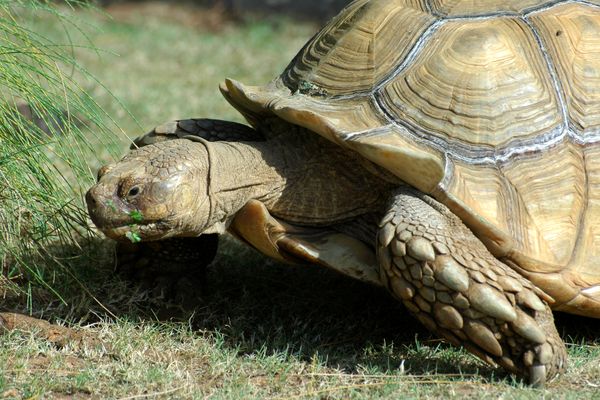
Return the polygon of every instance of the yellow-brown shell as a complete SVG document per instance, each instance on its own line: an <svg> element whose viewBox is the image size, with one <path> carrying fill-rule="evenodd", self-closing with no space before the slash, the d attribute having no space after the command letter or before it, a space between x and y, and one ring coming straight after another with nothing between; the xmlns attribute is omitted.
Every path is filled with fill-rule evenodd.
<svg viewBox="0 0 600 400"><path fill-rule="evenodd" d="M246 87L229 80L223 87L224 94L251 122L269 113L308 128L388 169L406 182L441 201L462 218L496 256L513 266L556 299L556 308L581 314L600 316L600 0L485 0L357 0L347 7L303 48L279 78L267 87Z"/></svg>

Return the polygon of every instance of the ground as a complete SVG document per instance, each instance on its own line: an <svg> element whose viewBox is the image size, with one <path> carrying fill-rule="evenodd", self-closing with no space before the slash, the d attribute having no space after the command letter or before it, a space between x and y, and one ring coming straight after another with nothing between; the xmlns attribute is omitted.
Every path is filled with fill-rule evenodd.
<svg viewBox="0 0 600 400"><path fill-rule="evenodd" d="M385 292L314 266L292 266L275 263L227 237L215 262L209 267L206 284L197 289L195 298L183 303L168 302L164 295L125 281L113 273L113 244L99 237L84 245L88 261L74 265L75 286L63 294L64 304L42 290L31 297L31 313L74 327L79 333L69 340L57 342L40 330L14 331L0 337L0 398L196 398L235 399L240 398L317 399L428 398L600 398L600 321L557 314L558 329L568 346L570 371L541 390L529 388L464 352L433 338ZM189 7L148 3L139 8L138 3L113 6L107 10L114 19L93 11L77 12L73 15L92 27L88 33L95 46L107 50L99 55L81 48L76 51L83 64L119 98L139 123L93 82L82 82L130 136L136 136L170 119L208 116L238 121L242 118L221 98L217 86L227 76L252 84L264 84L277 74L318 27L293 20L232 22L217 10L204 11ZM43 20L36 21L36 29L51 36L57 32L57 27ZM68 256L81 250L65 248L60 251ZM121 154L128 145L123 137ZM13 309L20 309L18 298Z"/></svg>

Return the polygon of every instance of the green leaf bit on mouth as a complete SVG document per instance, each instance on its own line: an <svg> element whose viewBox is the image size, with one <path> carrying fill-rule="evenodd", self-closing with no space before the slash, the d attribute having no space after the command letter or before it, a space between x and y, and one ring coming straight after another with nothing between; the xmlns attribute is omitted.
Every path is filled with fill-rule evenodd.
<svg viewBox="0 0 600 400"><path fill-rule="evenodd" d="M129 215L135 223L140 223L142 222L144 217L143 216L142 212L138 210L134 210L129 213Z"/></svg>
<svg viewBox="0 0 600 400"><path fill-rule="evenodd" d="M133 243L138 243L142 241L142 240L138 232L130 231L128 232L127 232L125 236L128 239Z"/></svg>
<svg viewBox="0 0 600 400"><path fill-rule="evenodd" d="M107 206L114 212L118 211L117 210L116 206L115 206L113 201L111 200L107 200L106 202L106 206Z"/></svg>

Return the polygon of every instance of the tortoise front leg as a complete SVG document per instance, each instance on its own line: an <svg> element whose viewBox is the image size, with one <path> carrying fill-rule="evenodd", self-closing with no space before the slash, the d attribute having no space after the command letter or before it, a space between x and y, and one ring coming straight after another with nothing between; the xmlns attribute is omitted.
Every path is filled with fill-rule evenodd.
<svg viewBox="0 0 600 400"><path fill-rule="evenodd" d="M464 224L444 206L421 193L408 189L404 189L394 197L389 213L381 221L377 242L377 251L381 269L380 276L393 295L401 300L411 313L430 330L440 335L456 346L461 345L488 363L495 362L510 371L529 380L531 384L542 385L566 367L566 349L556 330L550 308L538 296L532 284L494 257Z"/></svg>
<svg viewBox="0 0 600 400"><path fill-rule="evenodd" d="M201 292L206 280L206 268L213 260L217 252L219 239L217 234L209 234L196 237L171 238L163 240L138 243L121 242L117 244L117 273L124 275L127 279L141 283L144 287L153 288L159 287L165 294L167 298L180 297L184 299L190 299Z"/></svg>

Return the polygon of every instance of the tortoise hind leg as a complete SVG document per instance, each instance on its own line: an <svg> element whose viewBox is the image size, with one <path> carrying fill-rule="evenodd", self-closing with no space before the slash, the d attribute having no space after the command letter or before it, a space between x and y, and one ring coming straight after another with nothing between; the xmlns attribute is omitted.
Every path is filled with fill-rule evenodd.
<svg viewBox="0 0 600 400"><path fill-rule="evenodd" d="M380 275L393 295L401 300L411 313L430 330L442 336L455 345L461 345L487 362L499 364L509 371L526 378L533 384L541 385L564 369L566 364L566 351L554 325L551 310L538 296L532 284L495 258L462 222L442 205L422 194L405 188L395 196L389 213L381 220L377 243L377 250L381 271Z"/></svg>

